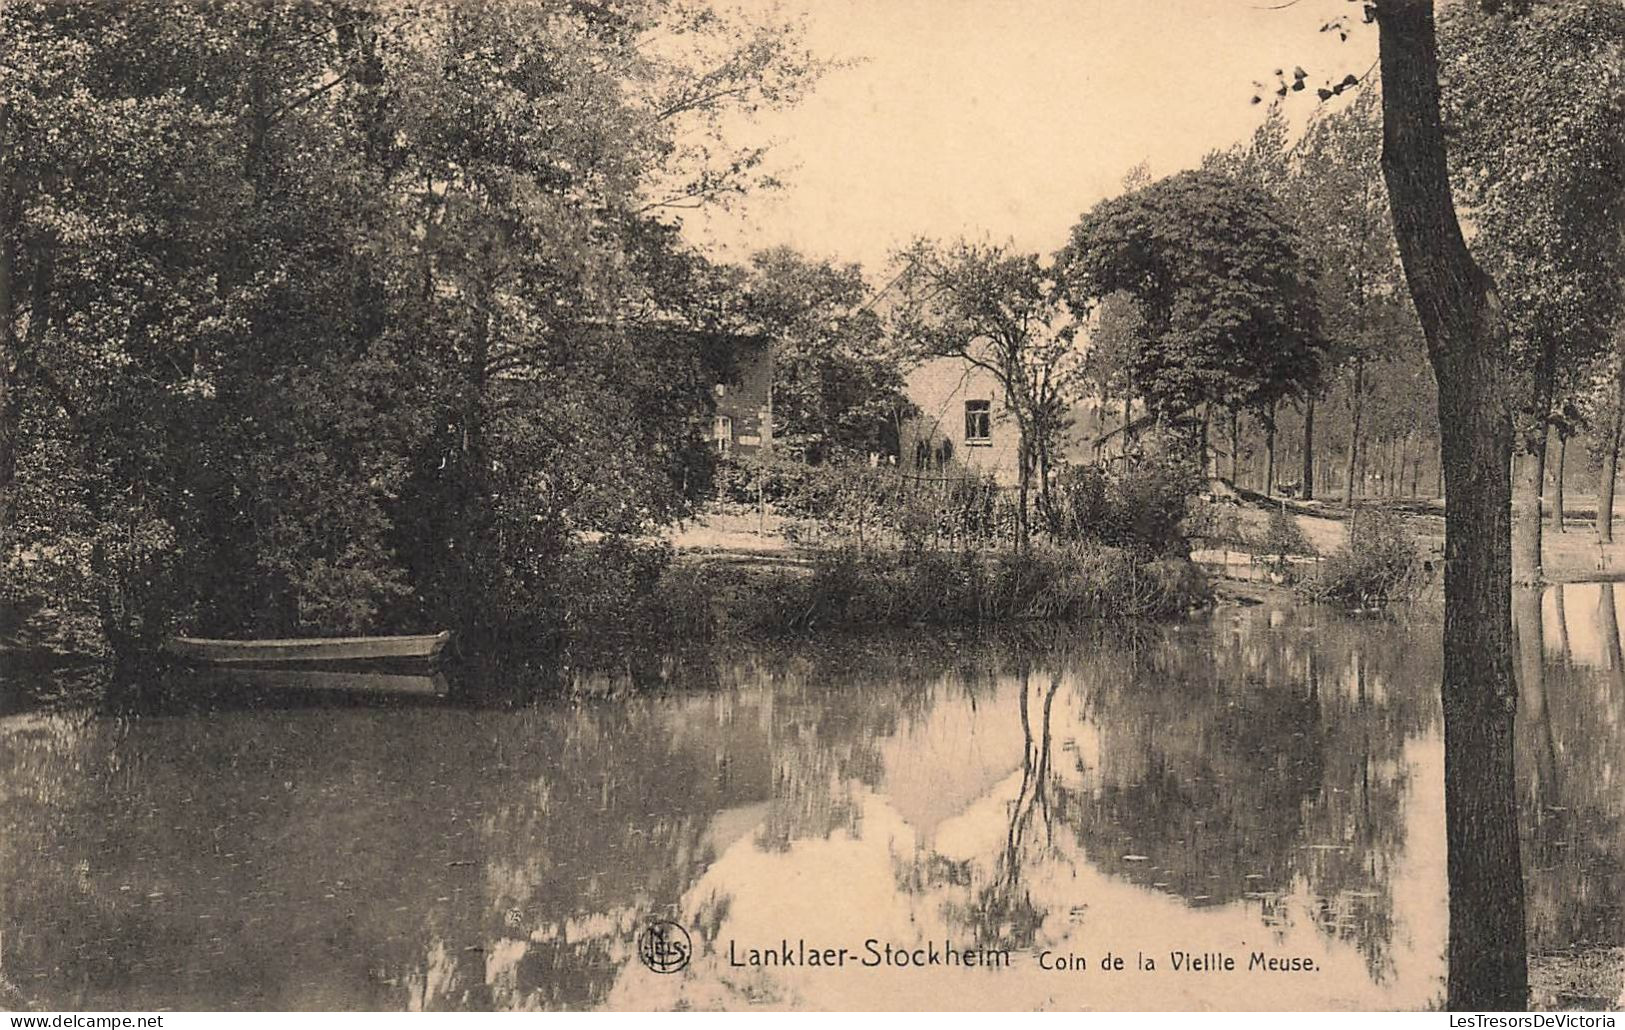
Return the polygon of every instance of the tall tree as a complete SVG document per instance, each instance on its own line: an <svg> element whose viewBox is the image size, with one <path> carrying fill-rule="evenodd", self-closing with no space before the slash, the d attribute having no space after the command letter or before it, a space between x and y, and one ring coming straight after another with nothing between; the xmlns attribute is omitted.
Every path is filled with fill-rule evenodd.
<svg viewBox="0 0 1625 1030"><path fill-rule="evenodd" d="M1625 68L1618 59L1625 42L1625 9L1610 0L1566 0L1532 6L1523 17L1511 18L1470 5L1455 5L1441 23L1445 111L1452 132L1450 158L1458 196L1477 227L1471 246L1499 286L1509 326L1515 387L1514 581L1536 583L1541 577L1542 498L1551 412L1587 383L1590 365L1604 355L1620 306L1620 267L1625 255L1625 156L1618 141L1625 136Z"/></svg>
<svg viewBox="0 0 1625 1030"><path fill-rule="evenodd" d="M1299 145L1289 201L1313 247L1321 273L1321 303L1335 347L1336 361L1347 381L1348 427L1347 462L1344 472L1344 503L1353 504L1360 486L1358 471L1368 431L1366 406L1375 376L1373 365L1397 357L1414 323L1403 287L1379 160L1381 128L1374 95L1364 92L1343 107L1313 121Z"/></svg>
<svg viewBox="0 0 1625 1030"><path fill-rule="evenodd" d="M1119 291L1133 298L1145 322L1144 341L1135 351L1130 377L1152 414L1165 421L1190 423L1211 407L1264 414L1277 402L1298 396L1318 380L1324 352L1311 263L1283 208L1260 187L1212 171L1185 172L1097 205L1073 227L1068 245L1057 255L1057 272L1075 309L1084 310Z"/></svg>
<svg viewBox="0 0 1625 1030"><path fill-rule="evenodd" d="M1383 124L1382 164L1398 248L1438 383L1440 430L1448 506L1446 520L1444 665L1441 688L1445 721L1445 786L1449 928L1447 1005L1452 1009L1522 1010L1527 1003L1527 954L1514 766L1513 722L1518 703L1511 656L1510 467L1512 437L1507 324L1494 283L1473 258L1457 221L1441 114L1438 45L1432 0L1377 0L1366 9L1378 26Z"/></svg>

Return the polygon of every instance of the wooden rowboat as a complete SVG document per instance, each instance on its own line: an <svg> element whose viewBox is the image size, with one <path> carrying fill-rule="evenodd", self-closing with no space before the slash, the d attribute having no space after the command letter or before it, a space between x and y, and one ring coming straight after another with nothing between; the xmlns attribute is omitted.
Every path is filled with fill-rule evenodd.
<svg viewBox="0 0 1625 1030"><path fill-rule="evenodd" d="M435 661L452 638L449 630L430 635L418 635L236 640L184 637L175 637L166 642L165 649L171 656L191 662L215 665L277 667L327 663L363 664L378 663L426 663Z"/></svg>

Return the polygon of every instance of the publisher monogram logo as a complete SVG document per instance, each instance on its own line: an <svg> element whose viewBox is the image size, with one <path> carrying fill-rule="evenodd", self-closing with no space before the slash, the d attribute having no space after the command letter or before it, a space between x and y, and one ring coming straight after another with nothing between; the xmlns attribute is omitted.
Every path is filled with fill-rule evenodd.
<svg viewBox="0 0 1625 1030"><path fill-rule="evenodd" d="M643 930L638 939L638 955L643 964L652 971L663 974L675 973L686 967L690 960L692 952L691 938L683 926L668 920L657 920Z"/></svg>

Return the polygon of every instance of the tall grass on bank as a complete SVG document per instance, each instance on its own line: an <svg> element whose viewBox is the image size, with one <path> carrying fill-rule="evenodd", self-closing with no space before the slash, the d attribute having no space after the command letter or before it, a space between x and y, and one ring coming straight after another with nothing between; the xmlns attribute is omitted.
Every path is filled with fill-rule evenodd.
<svg viewBox="0 0 1625 1030"><path fill-rule="evenodd" d="M1057 622L1102 617L1168 617L1207 603L1212 598L1207 578L1187 560L1171 559L1143 562L1121 549L1079 545L1036 548L1026 553L930 552L833 550L819 555L809 570L744 568L724 565L686 564L675 566L661 583L663 624L673 633L708 639L740 633L769 634L926 625L962 627L1031 621Z"/></svg>

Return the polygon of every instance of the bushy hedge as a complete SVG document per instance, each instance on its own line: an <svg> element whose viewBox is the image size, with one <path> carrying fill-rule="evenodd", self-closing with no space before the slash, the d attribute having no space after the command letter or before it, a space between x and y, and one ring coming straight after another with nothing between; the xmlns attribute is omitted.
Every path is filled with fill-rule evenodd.
<svg viewBox="0 0 1625 1030"><path fill-rule="evenodd" d="M1146 557L1185 556L1190 552L1183 526L1191 499L1201 487L1200 471L1194 462L1179 457L1142 455L1108 465L1071 467L1063 472L1051 488L1051 509L1048 513L1049 533L1058 540L1084 542L1124 549Z"/></svg>
<svg viewBox="0 0 1625 1030"><path fill-rule="evenodd" d="M820 544L851 542L861 547L880 542L913 550L982 547L1014 541L1016 520L1013 499L988 476L963 469L960 476L939 480L911 476L890 465L873 466L863 461L830 461L814 465L775 455L755 454L728 460L718 473L718 499L724 503L755 504L759 493L779 516L789 521L786 534L797 537L812 534Z"/></svg>
<svg viewBox="0 0 1625 1030"><path fill-rule="evenodd" d="M1425 584L1423 559L1418 545L1400 517L1390 512L1378 509L1364 509L1356 512L1350 519L1347 542L1319 564L1315 573L1300 580L1296 588L1309 600L1358 608L1376 607L1413 599Z"/></svg>

